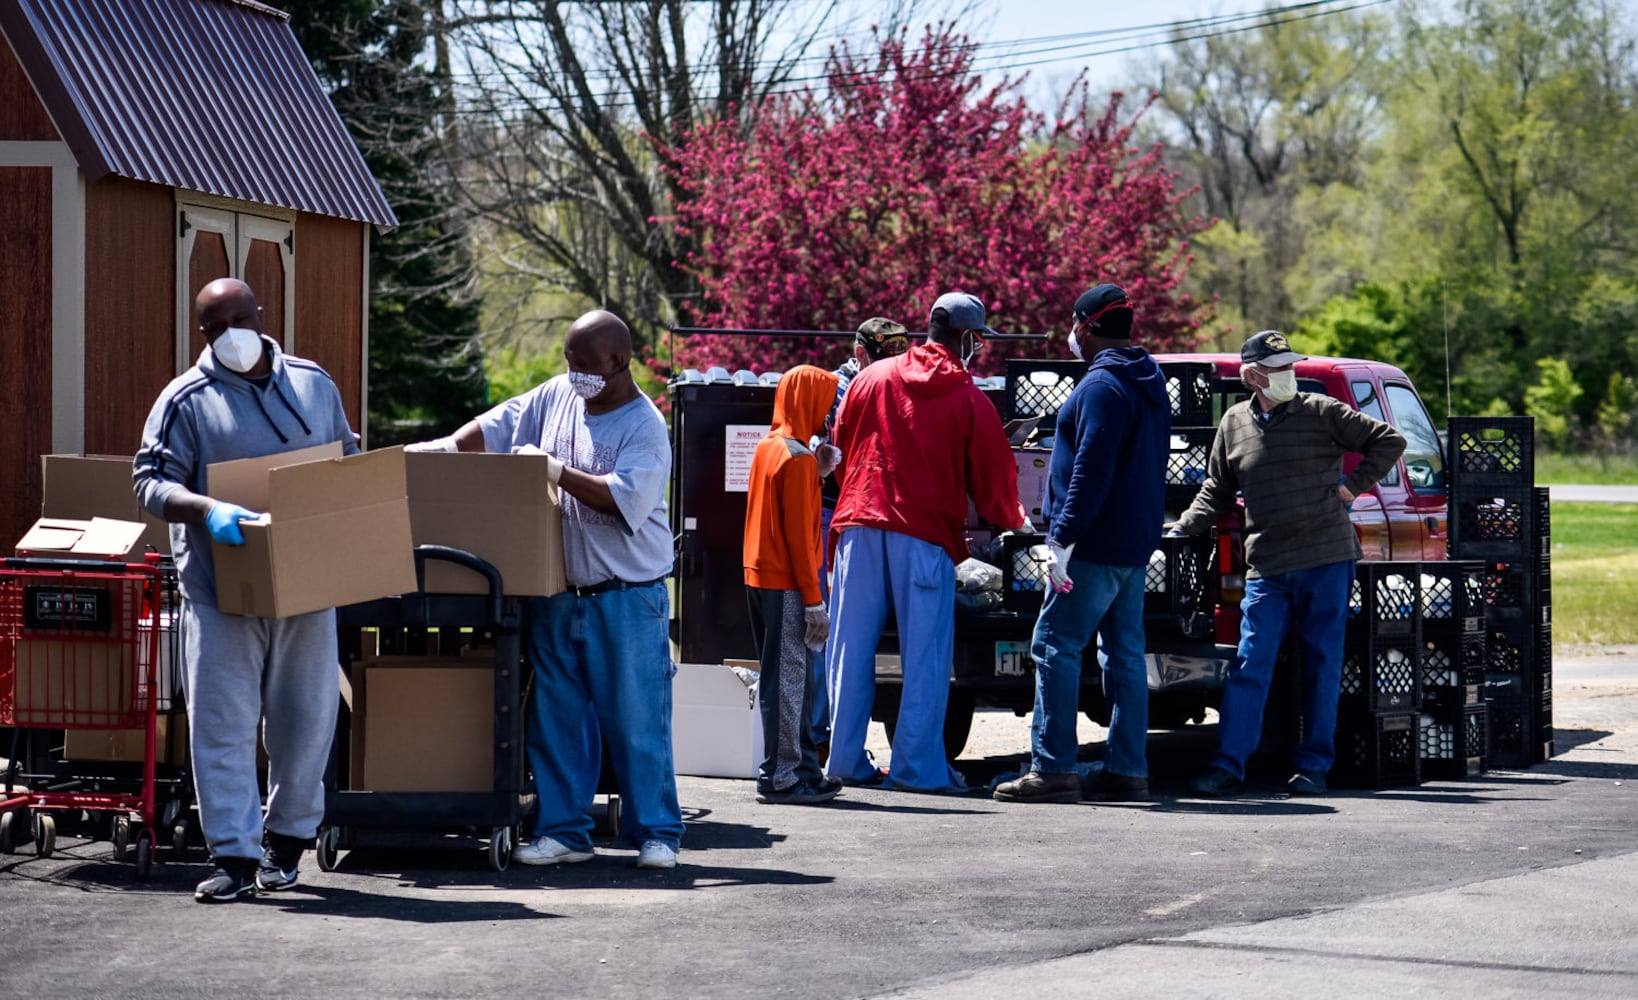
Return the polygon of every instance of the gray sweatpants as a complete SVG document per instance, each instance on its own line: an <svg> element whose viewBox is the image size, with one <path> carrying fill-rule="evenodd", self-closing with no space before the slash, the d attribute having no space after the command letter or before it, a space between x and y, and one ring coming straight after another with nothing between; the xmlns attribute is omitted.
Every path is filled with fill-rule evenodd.
<svg viewBox="0 0 1638 1000"><path fill-rule="evenodd" d="M190 601L183 604L184 648L191 752L201 823L208 846L215 857L260 858L264 825L256 771L257 722L265 716L264 742L269 762L266 830L298 838L314 837L324 812L323 778L335 729L338 700L337 642L334 610L276 619L229 615Z"/></svg>

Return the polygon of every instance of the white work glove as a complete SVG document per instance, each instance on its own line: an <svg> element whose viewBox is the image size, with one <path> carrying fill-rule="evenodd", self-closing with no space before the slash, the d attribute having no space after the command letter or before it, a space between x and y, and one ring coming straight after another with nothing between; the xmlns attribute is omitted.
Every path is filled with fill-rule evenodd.
<svg viewBox="0 0 1638 1000"><path fill-rule="evenodd" d="M821 443L815 451L818 467L819 475L821 479L831 475L840 463L842 456L840 449L830 443Z"/></svg>
<svg viewBox="0 0 1638 1000"><path fill-rule="evenodd" d="M563 463L553 455L530 443L513 447L511 453L517 455L523 455L544 456L547 460L547 475L549 482L554 485L558 484L563 468Z"/></svg>
<svg viewBox="0 0 1638 1000"><path fill-rule="evenodd" d="M1020 503L1018 510L1022 521L1021 525L1013 529L1014 533L1022 535L1031 535L1036 534L1036 530L1026 508Z"/></svg>
<svg viewBox="0 0 1638 1000"><path fill-rule="evenodd" d="M1068 574L1068 566L1075 543L1062 547L1050 540L1044 545L1033 546L1030 551L1032 558L1046 565L1049 581L1053 589L1059 593L1069 593L1073 588L1073 583Z"/></svg>
<svg viewBox="0 0 1638 1000"><path fill-rule="evenodd" d="M820 603L804 607L804 618L806 627L805 644L810 650L818 650L823 648L828 638L830 627L828 612L824 604Z"/></svg>
<svg viewBox="0 0 1638 1000"><path fill-rule="evenodd" d="M1165 537L1184 537L1185 533L1179 524L1174 522L1164 526L1164 533Z"/></svg>
<svg viewBox="0 0 1638 1000"><path fill-rule="evenodd" d="M404 445L404 452L409 453L453 453L459 450L453 435L427 441L411 443Z"/></svg>

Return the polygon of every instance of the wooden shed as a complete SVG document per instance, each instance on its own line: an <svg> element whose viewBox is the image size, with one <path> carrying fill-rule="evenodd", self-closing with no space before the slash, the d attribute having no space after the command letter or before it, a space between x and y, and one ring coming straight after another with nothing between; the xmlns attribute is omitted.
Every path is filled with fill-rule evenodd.
<svg viewBox="0 0 1638 1000"><path fill-rule="evenodd" d="M246 279L262 304L266 330L289 350L324 365L341 389L351 422L363 433L367 387L368 246L372 227L392 228L397 220L310 67L283 13L248 0L0 0L0 432L0 546L8 546L38 515L41 501L40 456L46 453L134 454L147 411L160 390L204 350L191 303L204 283L224 275Z"/></svg>

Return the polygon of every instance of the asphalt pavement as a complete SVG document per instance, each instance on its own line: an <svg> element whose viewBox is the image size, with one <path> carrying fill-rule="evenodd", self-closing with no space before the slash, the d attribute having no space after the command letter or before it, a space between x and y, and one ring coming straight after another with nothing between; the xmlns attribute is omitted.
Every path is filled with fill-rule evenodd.
<svg viewBox="0 0 1638 1000"><path fill-rule="evenodd" d="M54 858L0 857L0 973L5 995L456 997L529 994L555 997L1198 996L1638 996L1638 648L1558 658L1555 681L1558 756L1529 770L1319 799L1288 799L1278 789L1279 771L1263 772L1251 795L1224 803L1188 798L1184 789L1214 744L1210 725L1150 737L1156 801L1131 805L1032 805L854 789L826 807L758 806L748 782L683 777L679 784L689 831L675 872L636 871L631 849L603 840L594 862L558 869L486 870L477 840L400 835L364 839L333 874L306 865L298 890L226 906L197 906L189 890L207 872L202 852L158 867L147 885L110 858L107 842L64 838ZM982 712L961 767L977 782L1020 766L1028 723L1005 712ZM1085 755L1103 750L1092 730Z"/></svg>

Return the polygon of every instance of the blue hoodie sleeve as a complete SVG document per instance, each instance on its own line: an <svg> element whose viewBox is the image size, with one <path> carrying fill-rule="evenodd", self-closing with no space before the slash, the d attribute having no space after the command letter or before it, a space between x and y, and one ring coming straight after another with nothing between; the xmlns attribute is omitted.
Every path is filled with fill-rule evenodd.
<svg viewBox="0 0 1638 1000"><path fill-rule="evenodd" d="M1075 408L1075 435L1072 441L1056 440L1054 448L1074 448L1074 458L1065 498L1050 528L1049 539L1061 545L1073 544L1081 539L1103 506L1108 493L1129 415L1129 403L1118 390L1094 374L1085 390L1072 395L1070 402Z"/></svg>

